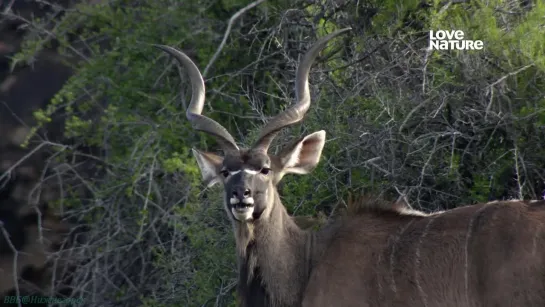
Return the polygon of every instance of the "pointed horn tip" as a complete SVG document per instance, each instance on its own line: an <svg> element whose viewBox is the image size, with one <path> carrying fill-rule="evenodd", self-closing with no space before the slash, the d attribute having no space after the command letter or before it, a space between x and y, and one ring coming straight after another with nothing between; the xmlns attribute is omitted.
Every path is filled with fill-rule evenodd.
<svg viewBox="0 0 545 307"><path fill-rule="evenodd" d="M311 48L315 52L324 48L325 46L329 41L343 33L353 30L352 29L351 27L347 27L330 33L328 35L324 36L317 41ZM314 53L311 51L308 53L309 57L314 57L310 55ZM317 54L314 55L317 56Z"/></svg>
<svg viewBox="0 0 545 307"><path fill-rule="evenodd" d="M330 38L326 40L328 40L333 38L341 34L352 30L352 28L351 27L347 27L342 29L341 29L333 32L328 35L329 37Z"/></svg>
<svg viewBox="0 0 545 307"><path fill-rule="evenodd" d="M176 49L172 47L166 45L158 44L153 44L152 46L155 48L160 50L172 56L175 56L177 52L181 52Z"/></svg>
<svg viewBox="0 0 545 307"><path fill-rule="evenodd" d="M186 60L183 62L187 62L187 60L192 61L185 53L173 47L167 45L157 44L153 44L152 46L180 60Z"/></svg>
<svg viewBox="0 0 545 307"><path fill-rule="evenodd" d="M174 48L171 47L166 45L158 44L152 44L153 47L160 50L168 52L169 51L171 51L169 50Z"/></svg>
<svg viewBox="0 0 545 307"><path fill-rule="evenodd" d="M189 57L188 55L181 51L173 47L167 45L157 44L153 44L152 46L174 57L179 60L181 60L185 62L193 62Z"/></svg>

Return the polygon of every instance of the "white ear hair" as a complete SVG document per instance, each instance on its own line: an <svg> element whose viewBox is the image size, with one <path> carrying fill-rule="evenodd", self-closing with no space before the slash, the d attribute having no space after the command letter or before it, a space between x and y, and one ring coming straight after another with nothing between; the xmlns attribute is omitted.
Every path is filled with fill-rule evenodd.
<svg viewBox="0 0 545 307"><path fill-rule="evenodd" d="M326 133L323 129L308 135L303 138L293 146L291 150L287 152L285 152L281 158L284 173L306 174L316 167L320 159L325 142Z"/></svg>
<svg viewBox="0 0 545 307"><path fill-rule="evenodd" d="M286 156L287 161L286 159L284 162L284 168L291 168L296 166L299 162L299 155L302 149L303 143L301 142L299 142L293 149L290 155Z"/></svg>
<svg viewBox="0 0 545 307"><path fill-rule="evenodd" d="M191 149L196 159L201 172L203 183L208 187L212 186L219 182L219 169L223 160L223 158L215 154L206 152L201 152L195 149Z"/></svg>

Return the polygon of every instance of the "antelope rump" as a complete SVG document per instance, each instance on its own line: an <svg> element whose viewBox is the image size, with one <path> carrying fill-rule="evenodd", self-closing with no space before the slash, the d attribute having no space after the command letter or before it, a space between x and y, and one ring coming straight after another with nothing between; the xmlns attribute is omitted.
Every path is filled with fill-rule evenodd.
<svg viewBox="0 0 545 307"><path fill-rule="evenodd" d="M414 307L483 306L545 306L545 201L502 201L463 207L447 211L428 214L410 209L398 203L387 206L366 205L365 200L359 200L359 212L334 219L320 230L301 230L288 214L280 199L276 186L285 174L307 174L318 164L327 134L322 130L298 138L276 155L267 153L271 142L280 130L300 122L311 105L308 80L310 68L318 54L331 39L351 29L345 28L319 39L302 58L296 72L296 101L294 105L272 118L261 130L257 141L249 148L240 148L226 129L215 121L201 114L205 100L204 81L196 65L183 53L171 47L160 45L156 46L171 55L188 73L192 86L192 98L186 114L194 129L214 135L221 147L223 155L193 150L205 184L209 186L219 183L224 187L224 207L233 224L238 258L238 290L241 306L253 307L268 306L284 307L299 306L311 307L392 306Z"/></svg>

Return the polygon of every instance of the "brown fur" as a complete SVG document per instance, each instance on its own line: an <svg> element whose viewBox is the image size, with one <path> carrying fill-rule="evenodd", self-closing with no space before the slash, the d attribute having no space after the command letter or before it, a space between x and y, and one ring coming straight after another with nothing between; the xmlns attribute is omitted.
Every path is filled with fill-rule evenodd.
<svg viewBox="0 0 545 307"><path fill-rule="evenodd" d="M336 306L422 306L426 307L465 306L545 306L545 201L501 201L459 208L426 216L406 214L395 210L360 210L357 216L345 216L334 223L335 227L325 229L316 235L327 239L327 248L314 267L304 295L303 307Z"/></svg>

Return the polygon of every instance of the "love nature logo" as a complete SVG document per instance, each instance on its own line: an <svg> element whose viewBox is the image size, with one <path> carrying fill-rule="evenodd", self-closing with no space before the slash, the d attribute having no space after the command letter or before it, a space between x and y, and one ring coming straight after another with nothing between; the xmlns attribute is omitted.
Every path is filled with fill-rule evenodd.
<svg viewBox="0 0 545 307"><path fill-rule="evenodd" d="M464 40L465 33L461 30L438 30L436 31L430 30L429 35L429 49L432 50L480 50L484 48L484 44L482 40Z"/></svg>

